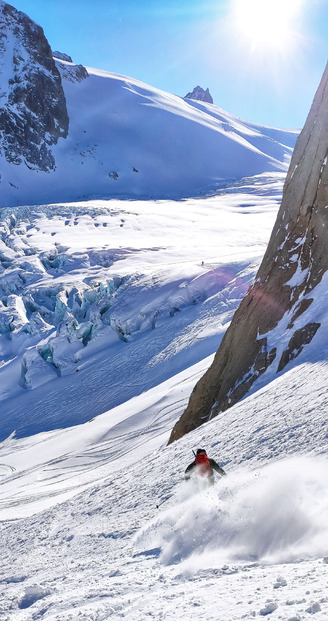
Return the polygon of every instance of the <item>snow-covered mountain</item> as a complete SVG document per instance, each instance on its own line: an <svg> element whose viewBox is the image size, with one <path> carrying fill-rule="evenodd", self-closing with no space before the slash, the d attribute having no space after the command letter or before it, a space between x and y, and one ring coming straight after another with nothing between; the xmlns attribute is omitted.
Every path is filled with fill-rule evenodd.
<svg viewBox="0 0 328 621"><path fill-rule="evenodd" d="M1 88L1 163L0 206L44 203L107 197L179 198L193 195L221 186L230 180L270 171L286 171L297 132L266 128L245 122L210 104L188 100L164 92L130 78L73 64L60 58L55 62L41 28L24 15L0 0L0 13L4 35L0 46Z"/></svg>
<svg viewBox="0 0 328 621"><path fill-rule="evenodd" d="M112 621L177 620L237 621L266 617L283 621L326 620L328 616L327 584L327 358L325 321L320 325L321 340L314 340L270 382L225 412L167 447L170 431L185 410L192 388L208 368L238 306L254 281L280 205L287 161L296 133L257 127L241 121L211 105L183 100L121 76L85 69L61 54L56 62L69 116L68 137L61 133L51 145L47 133L38 135L56 164L47 173L26 163L27 152L16 151L21 163L10 162L2 150L0 232L0 514L1 547L0 616L2 621ZM184 470L200 445L226 470L228 476L209 489L183 480ZM24 46L19 55L25 60L25 39L10 24L15 11L0 4L10 35L2 38L7 76L13 72L8 42ZM107 196L114 194L160 196L162 200L71 200L84 193ZM323 278L314 301L303 312L309 322L319 311L324 319L326 294ZM195 198L190 194L220 185L225 187ZM190 195L185 200L168 200L165 196ZM25 102L18 115L29 117ZM281 327L281 348L288 340ZM13 206L20 202L39 206ZM7 106L8 115L18 110Z"/></svg>
<svg viewBox="0 0 328 621"><path fill-rule="evenodd" d="M83 422L184 369L186 349L191 365L213 351L226 324L251 281L266 243L280 195L283 172L241 181L241 175L285 170L297 133L257 127L243 122L209 104L185 100L127 78L74 65L69 56L58 53L55 62L42 30L25 15L1 1L0 7L5 33L2 50L3 74L10 94L22 93L19 108L7 97L4 107L6 114L18 114L23 130L30 120L29 93L39 102L33 112L35 117L47 110L47 101L53 101L53 84L58 85L61 106L69 115L68 135L59 132L56 145L48 143L47 130L35 132L40 149L46 149L54 164L45 171L17 143L5 126L3 144L15 145L17 158L13 162L4 145L2 156L1 199L6 206L1 210L0 233L1 266L0 289L0 397L2 404L1 438L15 431L19 435ZM75 196L116 194L158 196L192 194L219 184L227 189L209 199L172 202L144 203L91 201L67 204ZM88 393L100 380L100 358L103 357L104 377L91 405L85 409L85 390L77 390L71 407L67 409L67 392L71 393L72 376L76 372ZM235 191L244 192L249 220L244 233L236 218L245 223L244 214L234 214ZM263 193L270 193L262 217L250 218ZM38 203L65 200L65 205L11 208L17 203ZM41 78L45 69L35 60L42 55L52 77ZM224 238L233 225L238 231L233 245ZM135 359L135 380L131 385L128 359ZM265 231L259 236L257 223L263 218ZM154 328L162 330L162 336L149 337ZM150 366L157 369L156 379L149 371ZM207 316L213 328L205 327ZM234 186L228 179L239 178ZM34 74L39 78L34 90ZM255 194L249 204L248 193Z"/></svg>

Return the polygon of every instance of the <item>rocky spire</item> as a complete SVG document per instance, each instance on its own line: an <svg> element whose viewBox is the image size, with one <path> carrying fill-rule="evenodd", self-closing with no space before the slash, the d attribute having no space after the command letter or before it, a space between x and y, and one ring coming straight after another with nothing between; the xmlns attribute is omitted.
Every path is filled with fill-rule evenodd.
<svg viewBox="0 0 328 621"><path fill-rule="evenodd" d="M297 141L285 183L282 202L268 246L254 283L237 310L211 366L194 388L187 408L173 430L170 438L171 442L222 412L244 397L253 385L268 369L275 374L286 368L291 360L297 357L302 350L312 339L320 327L320 321L307 318L307 312L316 296L316 288L328 268L328 165L328 69L327 65L304 127ZM282 332L284 326L284 337L283 342L277 338Z"/></svg>
<svg viewBox="0 0 328 621"><path fill-rule="evenodd" d="M53 59L51 50L42 29L26 15L8 4L0 0L0 148L8 161L17 164L24 162L28 167L48 172L55 167L55 161L50 147L58 142L58 138L67 136L69 122L61 77Z"/></svg>
<svg viewBox="0 0 328 621"><path fill-rule="evenodd" d="M201 86L196 86L191 93L189 93L183 98L188 99L192 99L202 101L213 104L213 99L210 93L208 88L205 90L200 87Z"/></svg>

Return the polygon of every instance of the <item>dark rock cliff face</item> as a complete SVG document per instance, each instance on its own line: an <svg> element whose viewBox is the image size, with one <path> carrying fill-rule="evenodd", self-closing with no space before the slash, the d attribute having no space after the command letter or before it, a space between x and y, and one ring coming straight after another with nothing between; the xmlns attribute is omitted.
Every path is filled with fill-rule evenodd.
<svg viewBox="0 0 328 621"><path fill-rule="evenodd" d="M187 408L173 429L170 439L170 443L222 412L245 396L254 383L272 364L276 373L288 368L288 364L312 341L321 323L307 320L306 313L315 298L315 290L328 268L328 99L328 69L327 65L304 127L297 141L285 183L282 202L268 247L254 283L236 312L211 366L194 388ZM287 318L286 327L287 346L281 352L274 335L282 318Z"/></svg>
<svg viewBox="0 0 328 621"><path fill-rule="evenodd" d="M24 162L29 167L45 171L54 169L55 161L51 151L51 146L57 143L58 139L67 137L69 120L60 74L52 57L52 52L41 27L34 23L28 16L0 0L0 140L0 148L8 161L17 164Z"/></svg>

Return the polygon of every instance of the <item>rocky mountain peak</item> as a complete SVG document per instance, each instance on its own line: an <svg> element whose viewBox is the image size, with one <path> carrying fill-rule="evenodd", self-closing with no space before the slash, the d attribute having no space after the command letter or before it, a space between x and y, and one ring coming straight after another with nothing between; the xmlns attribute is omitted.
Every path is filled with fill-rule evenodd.
<svg viewBox="0 0 328 621"><path fill-rule="evenodd" d="M55 161L51 151L51 146L56 144L59 139L67 136L69 122L64 92L62 86L60 73L57 68L49 45L42 29L26 15L1 0L0 5L0 71L1 75L0 90L0 148L7 161L18 165L24 162L28 167L45 171L54 169Z"/></svg>
<svg viewBox="0 0 328 621"><path fill-rule="evenodd" d="M282 202L268 246L254 283L237 310L211 366L194 388L187 408L173 430L170 438L171 442L227 409L247 394L249 390L261 386L261 376L267 372L271 379L290 364L314 338L321 325L320 304L315 304L317 288L328 269L328 165L328 69L327 65L304 127L296 143L285 183Z"/></svg>
<svg viewBox="0 0 328 621"><path fill-rule="evenodd" d="M210 93L208 88L205 90L200 87L201 86L196 86L193 90L193 91L187 94L184 98L187 99L191 99L195 100L202 101L213 104L213 99Z"/></svg>

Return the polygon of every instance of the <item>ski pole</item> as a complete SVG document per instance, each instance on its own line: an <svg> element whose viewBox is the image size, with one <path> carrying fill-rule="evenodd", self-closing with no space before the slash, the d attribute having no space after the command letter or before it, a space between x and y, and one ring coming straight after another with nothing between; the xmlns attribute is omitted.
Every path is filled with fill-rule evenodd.
<svg viewBox="0 0 328 621"><path fill-rule="evenodd" d="M157 504L156 507L157 509L168 500L172 497L173 494L172 494Z"/></svg>
<svg viewBox="0 0 328 621"><path fill-rule="evenodd" d="M198 458L196 453L192 448L192 451L194 455L196 462L198 462L199 465L200 463L199 458Z"/></svg>

